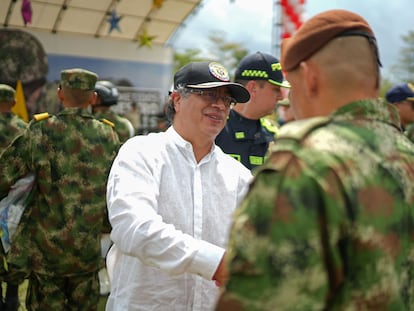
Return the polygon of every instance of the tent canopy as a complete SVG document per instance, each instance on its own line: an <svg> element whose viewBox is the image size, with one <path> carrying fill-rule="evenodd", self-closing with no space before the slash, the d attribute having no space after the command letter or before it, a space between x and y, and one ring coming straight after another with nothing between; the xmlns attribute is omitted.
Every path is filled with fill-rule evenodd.
<svg viewBox="0 0 414 311"><path fill-rule="evenodd" d="M200 6L201 0L0 0L0 20L3 27L16 28L27 28L55 33L69 33L96 37L136 41L143 43L148 42L165 45L191 13ZM25 26L22 11L23 6L28 1L31 5L32 14L30 23Z"/></svg>

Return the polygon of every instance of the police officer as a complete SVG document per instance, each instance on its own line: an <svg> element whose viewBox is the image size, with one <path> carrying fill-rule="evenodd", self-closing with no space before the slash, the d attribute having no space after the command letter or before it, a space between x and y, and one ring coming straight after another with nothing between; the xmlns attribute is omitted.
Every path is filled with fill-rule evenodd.
<svg viewBox="0 0 414 311"><path fill-rule="evenodd" d="M360 15L344 10L330 10L318 14L306 21L291 38L282 41L281 62L291 87L289 95L296 120L282 126L268 161L257 172L249 192L235 215L227 250L228 258L229 280L216 310L413 310L414 304L414 239L414 145L400 132L397 112L384 101L379 99L380 77L380 64L376 39L370 25Z"/></svg>
<svg viewBox="0 0 414 311"><path fill-rule="evenodd" d="M250 94L250 100L242 105L236 104L231 110L225 127L216 138L216 144L221 147L223 151L236 159L250 169L256 168L264 163L266 153L268 149L269 143L273 141L278 129L277 124L273 124L269 119L263 118L267 115L270 115L275 109L277 102L283 98L282 88L286 88L290 86L284 80L279 60L271 55L265 53L257 52L243 58L236 69L235 76L235 82L244 85Z"/></svg>
<svg viewBox="0 0 414 311"><path fill-rule="evenodd" d="M11 86L4 84L0 84L0 153L8 146L15 137L23 132L27 127L27 123L20 118L11 111L16 102L15 97L15 90ZM0 310L17 310L19 305L18 288L18 282L14 282L9 278L7 276L7 272L3 269L4 265L0 265L0 269L3 281L6 281L7 285L6 296L4 302L2 296L2 289L0 286ZM4 249L0 246L2 250Z"/></svg>
<svg viewBox="0 0 414 311"><path fill-rule="evenodd" d="M114 123L114 128L118 135L121 142L122 143L131 137L134 136L135 132L134 128L131 122L126 118L119 115L114 111L110 107L118 103L119 94L118 90L112 82L108 81L97 81L95 86L95 90L98 96L96 102L93 106L93 113L97 119L104 118Z"/></svg>
<svg viewBox="0 0 414 311"><path fill-rule="evenodd" d="M0 197L5 196L12 184L22 177L33 171L36 175L34 187L11 246L8 256L9 271L29 277L26 305L28 310L63 310L74 309L75 305L84 310L95 310L99 299L98 270L104 265L101 256L100 239L101 233L110 231L105 201L106 179L113 159L119 147L119 140L109 122L96 120L88 108L96 99L95 86L97 74L83 69L76 68L62 71L60 85L57 95L65 108L56 115L37 114L29 124L28 130L16 138L2 154L0 160Z"/></svg>
<svg viewBox="0 0 414 311"><path fill-rule="evenodd" d="M390 103L394 105L398 111L400 117L402 129L406 136L412 141L414 141L414 85L410 83L399 83L390 88L385 95L386 100Z"/></svg>

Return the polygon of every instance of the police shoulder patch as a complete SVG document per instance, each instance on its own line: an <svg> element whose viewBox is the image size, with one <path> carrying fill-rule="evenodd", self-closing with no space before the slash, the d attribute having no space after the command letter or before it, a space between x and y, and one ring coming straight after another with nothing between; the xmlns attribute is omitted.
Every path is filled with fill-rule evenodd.
<svg viewBox="0 0 414 311"><path fill-rule="evenodd" d="M102 122L114 128L115 128L115 124L107 119L103 118L99 120L103 121Z"/></svg>
<svg viewBox="0 0 414 311"><path fill-rule="evenodd" d="M279 131L279 127L274 123L270 120L266 118L260 118L260 122L263 127L268 131L274 134L277 134Z"/></svg>
<svg viewBox="0 0 414 311"><path fill-rule="evenodd" d="M278 134L277 139L292 139L300 141L304 138L311 132L315 129L327 124L331 121L330 117L323 116L321 117L316 117L308 119L289 122L281 127Z"/></svg>
<svg viewBox="0 0 414 311"><path fill-rule="evenodd" d="M40 121L46 119L50 117L49 113L45 112L44 113L34 114L33 119L36 121Z"/></svg>

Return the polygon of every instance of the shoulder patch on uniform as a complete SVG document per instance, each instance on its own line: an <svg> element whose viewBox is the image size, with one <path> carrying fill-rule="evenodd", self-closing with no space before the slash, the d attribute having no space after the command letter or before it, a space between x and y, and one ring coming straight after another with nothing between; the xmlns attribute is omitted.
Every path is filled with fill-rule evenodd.
<svg viewBox="0 0 414 311"><path fill-rule="evenodd" d="M266 118L260 118L260 124L266 129L270 132L274 133L272 134L277 134L279 130L279 128L277 124L275 124L270 120Z"/></svg>
<svg viewBox="0 0 414 311"><path fill-rule="evenodd" d="M114 128L115 128L115 124L107 119L103 118L102 117L101 121L106 124Z"/></svg>
<svg viewBox="0 0 414 311"><path fill-rule="evenodd" d="M46 119L50 117L49 113L47 112L43 112L45 113L34 114L33 118L34 118L35 121L38 121Z"/></svg>
<svg viewBox="0 0 414 311"><path fill-rule="evenodd" d="M290 122L284 125L279 129L279 133L277 138L280 139L286 138L291 139L300 140L307 136L307 134L313 130L330 122L332 118L323 116L324 117L318 117Z"/></svg>

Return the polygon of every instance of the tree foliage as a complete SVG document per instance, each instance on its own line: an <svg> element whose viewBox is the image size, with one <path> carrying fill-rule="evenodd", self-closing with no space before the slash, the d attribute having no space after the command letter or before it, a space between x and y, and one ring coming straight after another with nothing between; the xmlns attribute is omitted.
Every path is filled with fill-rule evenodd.
<svg viewBox="0 0 414 311"><path fill-rule="evenodd" d="M394 65L392 69L394 73L401 81L410 82L414 82L414 31L409 31L407 35L403 35L402 38L404 42L404 46L401 49L399 54L398 63Z"/></svg>
<svg viewBox="0 0 414 311"><path fill-rule="evenodd" d="M227 41L227 34L224 32L211 32L208 37L208 44L204 49L198 48L192 48L174 52L174 72L186 64L192 61L216 61L221 63L229 70L229 74L233 74L237 65L242 58L250 52L244 47L242 43Z"/></svg>

